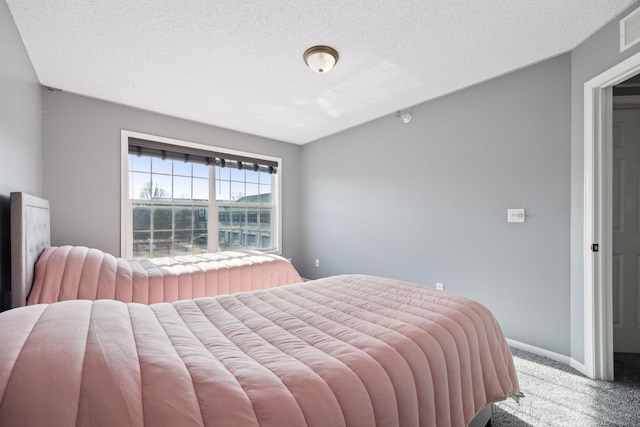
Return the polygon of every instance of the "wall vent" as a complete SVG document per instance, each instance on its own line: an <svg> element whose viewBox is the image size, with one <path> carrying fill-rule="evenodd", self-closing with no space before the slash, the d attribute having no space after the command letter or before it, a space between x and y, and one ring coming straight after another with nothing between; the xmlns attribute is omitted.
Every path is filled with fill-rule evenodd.
<svg viewBox="0 0 640 427"><path fill-rule="evenodd" d="M625 50L639 42L640 42L640 8L638 8L620 21L620 50L621 52Z"/></svg>

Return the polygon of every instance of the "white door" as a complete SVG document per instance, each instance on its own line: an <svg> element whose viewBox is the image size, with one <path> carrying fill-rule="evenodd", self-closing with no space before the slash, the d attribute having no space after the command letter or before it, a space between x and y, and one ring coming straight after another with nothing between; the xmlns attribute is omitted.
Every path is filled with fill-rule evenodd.
<svg viewBox="0 0 640 427"><path fill-rule="evenodd" d="M640 108L613 109L613 166L612 170L613 186L612 200L613 250L612 258L613 288L613 312L614 352L640 353L640 206Z"/></svg>

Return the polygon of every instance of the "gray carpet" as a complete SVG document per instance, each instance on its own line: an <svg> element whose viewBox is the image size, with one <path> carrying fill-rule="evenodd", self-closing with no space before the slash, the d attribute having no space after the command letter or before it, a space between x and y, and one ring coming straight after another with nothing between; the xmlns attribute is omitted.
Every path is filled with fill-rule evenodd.
<svg viewBox="0 0 640 427"><path fill-rule="evenodd" d="M491 427L517 426L640 426L640 355L615 353L614 368L615 382L595 381L587 378L568 366L550 359L512 348L521 390L525 395L518 404L512 399L499 403L491 421Z"/></svg>

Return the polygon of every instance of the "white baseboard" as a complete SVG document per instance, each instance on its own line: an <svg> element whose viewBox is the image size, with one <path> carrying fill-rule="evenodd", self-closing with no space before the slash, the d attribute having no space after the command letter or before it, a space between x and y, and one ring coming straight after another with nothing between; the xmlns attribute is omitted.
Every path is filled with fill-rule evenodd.
<svg viewBox="0 0 640 427"><path fill-rule="evenodd" d="M587 376L586 369L585 365L583 363L579 362L572 358L571 357L571 361L570 366L578 371L584 375Z"/></svg>
<svg viewBox="0 0 640 427"><path fill-rule="evenodd" d="M506 338L507 343L511 346L537 355L543 356L548 358L565 364L570 366L578 371L584 375L586 375L586 370L585 365L568 356L564 355L538 347L534 346L512 339Z"/></svg>
<svg viewBox="0 0 640 427"><path fill-rule="evenodd" d="M527 351L531 353L547 357L551 359L565 364L570 365L571 361L570 357L538 347L534 346L511 339L507 338L506 340L509 345L516 348Z"/></svg>

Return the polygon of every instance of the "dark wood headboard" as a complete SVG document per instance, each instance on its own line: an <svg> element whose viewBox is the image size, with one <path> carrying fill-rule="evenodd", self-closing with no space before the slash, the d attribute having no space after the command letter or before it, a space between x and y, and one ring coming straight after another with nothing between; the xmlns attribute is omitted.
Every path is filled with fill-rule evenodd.
<svg viewBox="0 0 640 427"><path fill-rule="evenodd" d="M26 305L27 298L33 284L35 264L38 258L44 249L50 246L50 213L48 201L25 193L13 192L10 195L11 217L11 280L12 308Z"/></svg>

